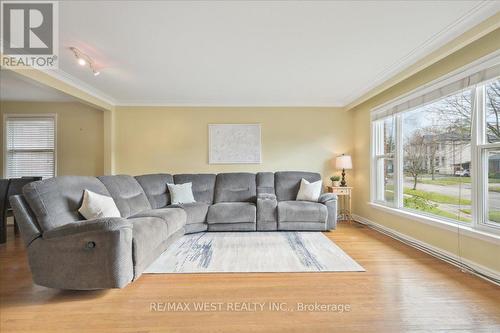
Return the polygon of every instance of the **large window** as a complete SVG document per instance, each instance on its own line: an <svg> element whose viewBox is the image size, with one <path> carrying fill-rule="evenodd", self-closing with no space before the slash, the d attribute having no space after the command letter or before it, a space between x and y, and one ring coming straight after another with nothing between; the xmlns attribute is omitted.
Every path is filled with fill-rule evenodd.
<svg viewBox="0 0 500 333"><path fill-rule="evenodd" d="M4 157L5 163L5 176L8 178L13 178L29 176L40 176L44 178L49 178L55 176L55 116L50 115L46 116L14 116L6 115L5 120L5 153Z"/></svg>
<svg viewBox="0 0 500 333"><path fill-rule="evenodd" d="M446 81L435 87L426 87L422 93L409 96L405 100L374 111L372 125L373 130L372 145L372 201L379 204L431 218L434 221L456 222L472 227L500 231L500 76L500 65L494 64L489 67L460 78Z"/></svg>

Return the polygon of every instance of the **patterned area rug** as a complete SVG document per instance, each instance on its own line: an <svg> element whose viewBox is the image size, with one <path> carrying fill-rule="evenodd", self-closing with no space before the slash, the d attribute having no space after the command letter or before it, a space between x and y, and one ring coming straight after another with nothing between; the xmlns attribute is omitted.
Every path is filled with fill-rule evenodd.
<svg viewBox="0 0 500 333"><path fill-rule="evenodd" d="M211 232L186 235L172 244L144 273L205 273L252 272L326 272L365 271L362 267L333 242L320 232Z"/></svg>

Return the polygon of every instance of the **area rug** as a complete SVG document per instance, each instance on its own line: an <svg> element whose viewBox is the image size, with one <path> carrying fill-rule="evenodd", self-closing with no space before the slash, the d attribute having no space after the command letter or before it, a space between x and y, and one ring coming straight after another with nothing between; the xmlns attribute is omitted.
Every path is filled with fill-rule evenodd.
<svg viewBox="0 0 500 333"><path fill-rule="evenodd" d="M272 272L331 272L364 271L362 267L333 242L320 232L211 232L186 235L181 238L171 245L144 273L201 273Z"/></svg>

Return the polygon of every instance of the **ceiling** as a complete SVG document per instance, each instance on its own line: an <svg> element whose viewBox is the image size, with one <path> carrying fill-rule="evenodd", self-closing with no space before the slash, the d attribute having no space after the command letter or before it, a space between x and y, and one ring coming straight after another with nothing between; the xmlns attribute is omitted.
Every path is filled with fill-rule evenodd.
<svg viewBox="0 0 500 333"><path fill-rule="evenodd" d="M216 1L60 1L59 13L60 30L60 70L58 75L115 105L230 106L344 106L472 27L500 10L500 1ZM94 59L102 75L96 77L86 68L77 65L72 54L68 49L71 45L77 47Z"/></svg>
<svg viewBox="0 0 500 333"><path fill-rule="evenodd" d="M11 71L3 70L0 73L0 78L1 82L0 87L0 100L5 101L22 101L45 102L73 102L78 100L55 89L26 78Z"/></svg>

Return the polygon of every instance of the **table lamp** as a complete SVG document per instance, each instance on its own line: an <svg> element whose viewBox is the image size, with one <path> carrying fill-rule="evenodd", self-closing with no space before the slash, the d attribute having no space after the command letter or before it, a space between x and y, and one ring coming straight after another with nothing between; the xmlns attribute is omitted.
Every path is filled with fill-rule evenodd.
<svg viewBox="0 0 500 333"><path fill-rule="evenodd" d="M352 162L351 157L352 156L343 154L340 156L336 157L336 168L338 169L342 169L342 174L341 187L346 187L347 185L345 178L345 170L349 170L352 169Z"/></svg>

